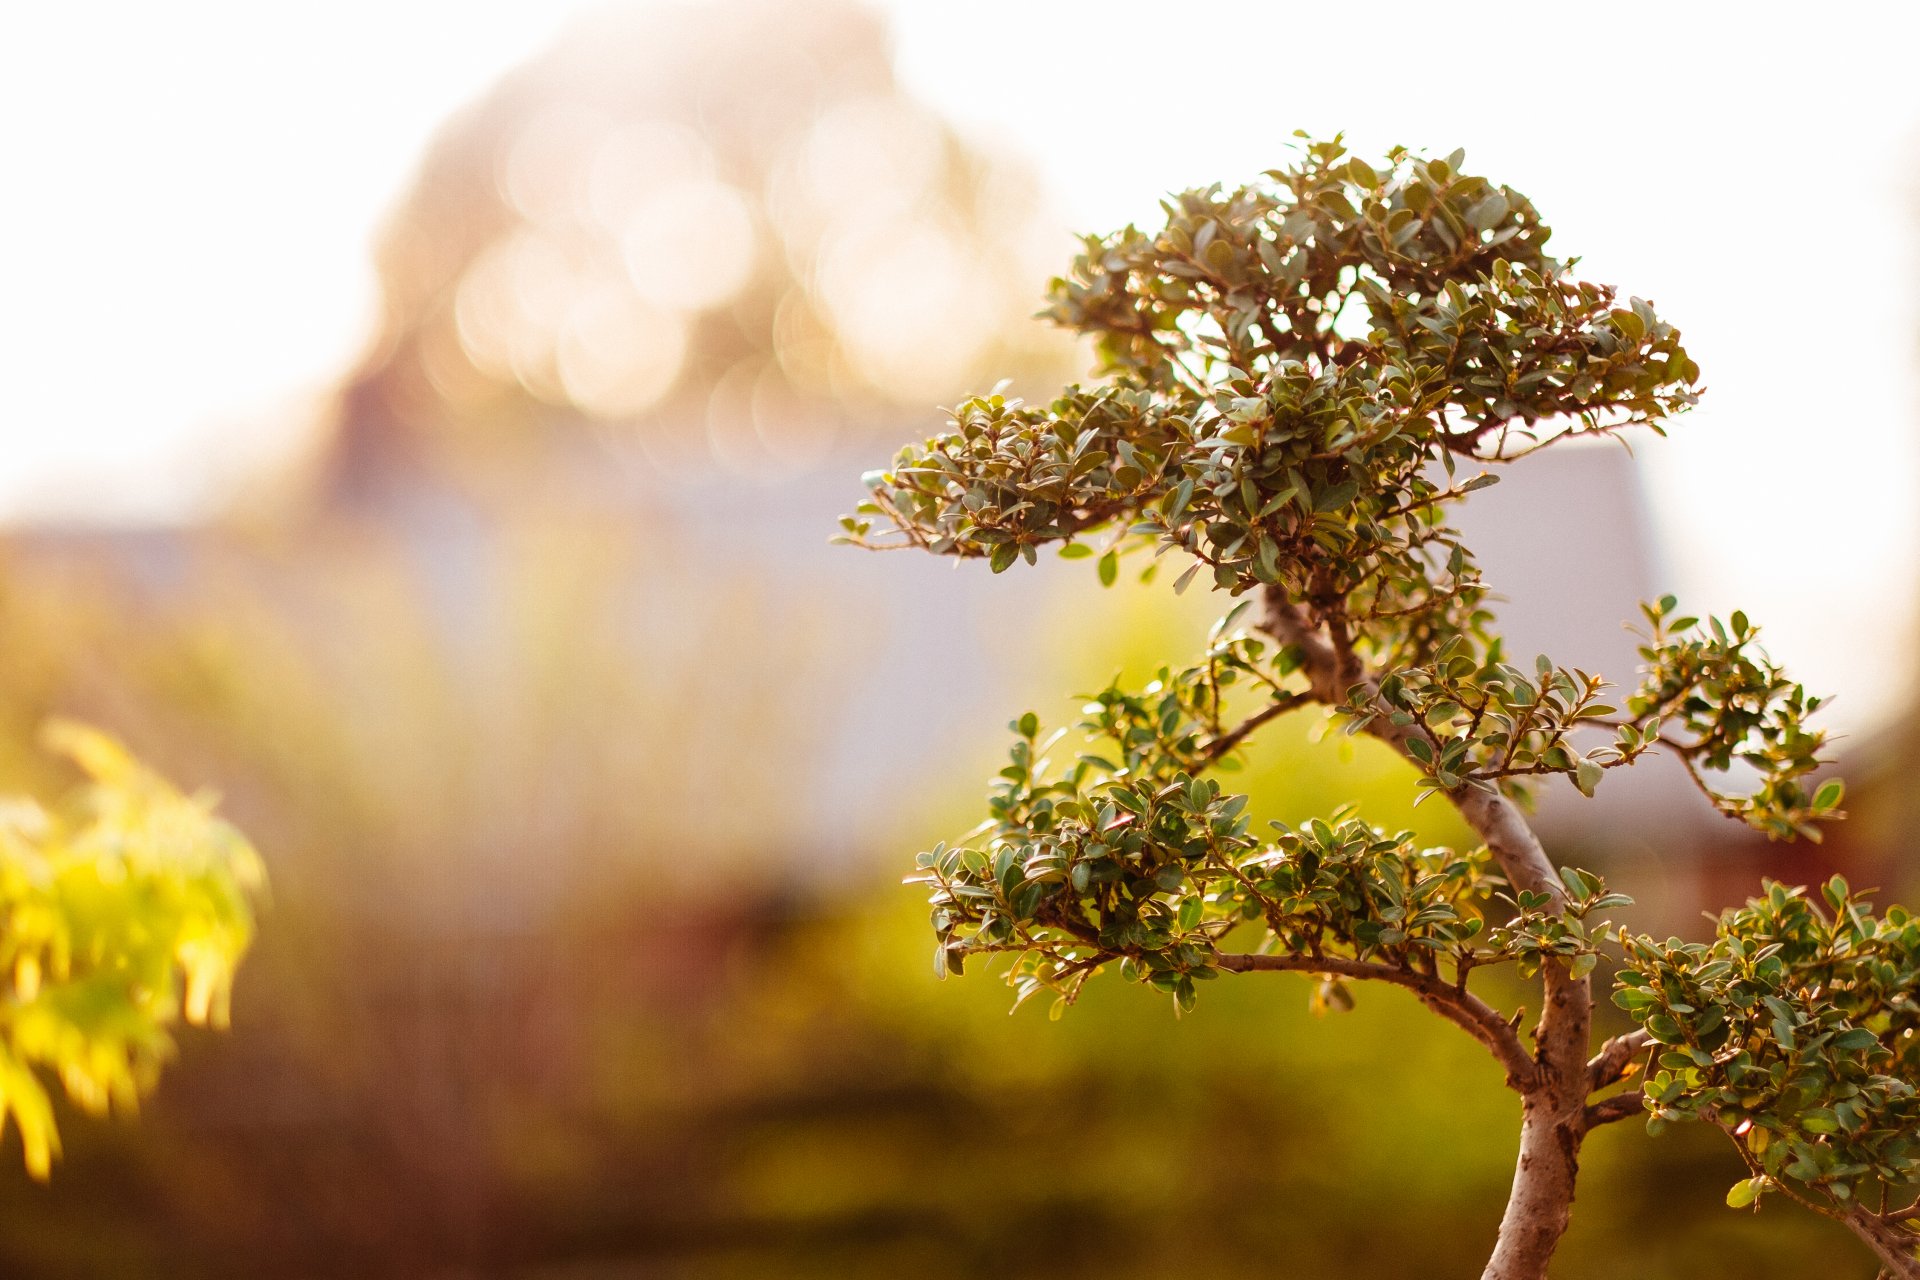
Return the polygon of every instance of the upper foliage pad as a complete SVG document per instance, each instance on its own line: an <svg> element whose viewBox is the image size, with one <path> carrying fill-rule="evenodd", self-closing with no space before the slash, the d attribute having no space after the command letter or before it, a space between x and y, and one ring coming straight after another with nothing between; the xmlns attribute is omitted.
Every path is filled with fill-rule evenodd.
<svg viewBox="0 0 1920 1280"><path fill-rule="evenodd" d="M870 499L844 522L848 541L989 558L997 571L1045 545L1108 529L1183 550L1211 569L1216 585L1237 594L1267 583L1305 600L1336 601L1355 623L1375 622L1378 641L1472 625L1482 594L1469 552L1442 522L1440 506L1493 478L1446 481L1458 461L1501 462L1558 438L1657 422L1692 403L1699 369L1648 303L1578 279L1541 249L1550 233L1524 195L1459 171L1460 155L1431 160L1398 148L1378 170L1331 141L1305 144L1299 164L1246 187L1195 189L1165 203L1166 227L1089 238L1068 276L1054 281L1049 317L1094 339L1107 385L1071 388L1045 409L986 395L957 407L949 431L903 451L891 469L869 475Z"/></svg>

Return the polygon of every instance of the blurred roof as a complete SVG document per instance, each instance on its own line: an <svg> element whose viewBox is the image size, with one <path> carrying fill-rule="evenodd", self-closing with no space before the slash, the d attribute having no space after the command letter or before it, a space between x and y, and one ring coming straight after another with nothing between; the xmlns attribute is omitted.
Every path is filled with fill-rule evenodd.
<svg viewBox="0 0 1920 1280"><path fill-rule="evenodd" d="M1502 483L1477 493L1452 515L1480 559L1510 660L1528 668L1536 654L1548 654L1556 663L1607 676L1621 698L1632 689L1640 660L1632 627L1639 618L1638 603L1663 594L1666 568L1660 561L1639 471L1628 451L1611 442L1553 446L1501 471ZM1705 805L1677 763L1657 751L1636 768L1612 772L1590 800L1559 780L1541 789L1539 823L1547 837L1593 844L1647 844L1657 831L1664 843L1688 845L1736 833Z"/></svg>

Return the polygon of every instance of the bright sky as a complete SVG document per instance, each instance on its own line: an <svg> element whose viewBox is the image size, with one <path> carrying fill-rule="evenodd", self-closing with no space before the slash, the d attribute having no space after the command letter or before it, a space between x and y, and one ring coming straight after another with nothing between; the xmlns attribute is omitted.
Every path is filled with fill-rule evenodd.
<svg viewBox="0 0 1920 1280"><path fill-rule="evenodd" d="M296 445L311 420L309 407L354 359L373 331L377 294L368 252L382 216L402 192L434 128L502 73L552 40L570 7L527 0L331 0L325 5L262 4L255 0L62 2L0 5L0 286L0 510L104 518L173 517L203 504L261 457Z"/></svg>
<svg viewBox="0 0 1920 1280"><path fill-rule="evenodd" d="M1359 146L1466 147L1475 168L1527 190L1594 276L1651 297L1686 333L1711 392L1670 441L1642 444L1675 582L1699 608L1744 608L1767 622L1774 652L1863 711L1888 680L1907 682L1920 554L1920 378L1920 95L1911 58L1920 44L1920 6L1887 4L1594 6L1195 0L1182 6L1129 0L882 0L896 24L901 74L915 92L986 137L1026 151L1081 229L1152 216L1162 190L1270 168L1291 129L1346 130ZM355 357L373 322L372 237L437 123L590 6L580 0L338 0L321 7L210 0L158 5L19 4L0 7L0 162L9 194L0 226L0 510L108 518L180 514L300 435L306 405ZM1843 641L1858 628L1877 638L1865 653Z"/></svg>

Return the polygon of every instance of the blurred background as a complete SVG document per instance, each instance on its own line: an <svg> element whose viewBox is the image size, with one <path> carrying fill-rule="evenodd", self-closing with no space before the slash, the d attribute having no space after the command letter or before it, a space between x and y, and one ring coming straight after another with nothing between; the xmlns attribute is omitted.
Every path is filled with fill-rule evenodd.
<svg viewBox="0 0 1920 1280"><path fill-rule="evenodd" d="M1670 439L1545 452L1464 513L1514 645L1631 680L1633 602L1672 589L1697 611L1744 608L1767 625L1770 651L1835 703L1853 819L1820 849L1756 845L1656 763L1609 781L1594 804L1542 797L1556 858L1600 870L1642 901L1638 924L1688 934L1771 875L1916 888L1914 759L1920 105L1909 66L1920 14L1838 3L1819 13L1682 4L1613 16L1491 5L1443 23L1430 6L1192 5L816 0L631 3L21 6L0 12L0 656L0 768L12 788L57 787L31 733L53 711L102 723L184 784L212 787L269 858L275 894L225 1036L194 1035L138 1124L64 1121L69 1155L44 1189L0 1159L0 1273L55 1276L1372 1276L1473 1274L1489 1247L1511 1169L1516 1109L1478 1049L1392 991L1321 1023L1292 979L1222 982L1192 1017L1116 980L1053 1024L984 974L937 985L923 907L899 882L915 850L971 826L1011 715L1071 716L1077 691L1197 650L1218 602L1127 583L1103 593L1084 565L1009 572L827 547L863 471L941 424L936 408L1006 378L1030 397L1086 372L1087 353L1028 318L1081 232L1152 218L1161 193L1283 164L1292 129L1447 151L1530 194L1588 273L1653 299L1686 333L1710 392ZM1740 1168L1714 1135L1599 1132L1558 1276L1871 1276L1850 1237L1781 1204L1752 1221L1720 1204ZM1371 820L1464 840L1394 761L1282 721L1243 774L1266 816L1297 820L1357 797Z"/></svg>

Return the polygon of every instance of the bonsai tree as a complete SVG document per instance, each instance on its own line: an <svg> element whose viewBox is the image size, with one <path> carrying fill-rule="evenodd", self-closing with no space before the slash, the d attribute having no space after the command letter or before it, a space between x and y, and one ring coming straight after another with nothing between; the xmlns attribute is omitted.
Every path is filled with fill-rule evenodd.
<svg viewBox="0 0 1920 1280"><path fill-rule="evenodd" d="M48 746L77 763L87 782L52 810L24 797L0 798L0 970L11 978L0 1011L0 1128L10 1119L19 1132L26 1170L44 1182L61 1147L45 1073L57 1076L69 1100L91 1114L134 1111L174 1049L169 1029L183 1017L189 1024L226 1026L233 976L253 936L252 900L265 890L264 869L245 837L213 814L210 799L183 795L104 734L76 723L55 720L45 731Z"/></svg>
<svg viewBox="0 0 1920 1280"><path fill-rule="evenodd" d="M1631 936L1606 919L1626 899L1587 871L1556 865L1525 817L1524 787L1559 775L1587 794L1655 750L1677 757L1711 806L1774 837L1815 839L1842 799L1838 781L1813 784L1824 736L1807 722L1819 704L1762 654L1749 620L1683 617L1671 597L1645 605L1639 681L1620 697L1597 675L1541 659L1518 666L1502 650L1473 553L1447 521L1449 509L1512 463L1558 442L1662 425L1694 402L1699 369L1650 303L1583 280L1545 251L1550 232L1525 196L1442 160L1396 148L1376 168L1335 141L1303 141L1297 164L1232 190L1215 185L1168 199L1164 228L1092 237L1050 295L1049 318L1092 339L1104 379L1038 408L993 394L962 402L946 429L865 478L870 495L843 523L843 542L984 559L999 573L1053 545L1113 582L1126 555L1170 556L1180 592L1197 579L1235 599L1199 658L1137 689L1109 686L1090 700L1071 743L1022 714L979 830L918 855L914 881L930 889L937 969L959 973L969 957L1000 957L1019 1000L1047 993L1060 1013L1095 975L1114 970L1191 1008L1203 983L1227 975L1292 971L1314 977L1318 1004L1343 1008L1358 981L1398 985L1483 1045L1522 1103L1517 1166L1486 1278L1542 1277L1570 1216L1583 1140L1596 1126L1700 1120L1725 1130L1750 1173L1726 1197L1742 1207L1774 1192L1847 1225L1895 1276L1919 1276L1920 1208L1903 1200L1919 1177L1920 923L1896 907L1879 916L1838 878L1817 892L1773 883L1699 943ZM1393 747L1479 836L1478 849L1422 848L1346 807L1268 836L1212 774L1266 724L1311 707ZM1595 1044L1593 974L1603 951L1618 964L1613 997L1638 1027ZM1498 965L1539 986L1522 1011L1491 1005L1471 979Z"/></svg>

